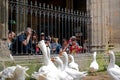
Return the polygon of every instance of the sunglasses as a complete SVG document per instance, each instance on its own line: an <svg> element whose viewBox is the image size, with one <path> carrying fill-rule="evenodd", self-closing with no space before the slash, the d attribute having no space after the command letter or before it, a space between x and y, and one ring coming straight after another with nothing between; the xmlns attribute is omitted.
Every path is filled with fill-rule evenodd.
<svg viewBox="0 0 120 80"><path fill-rule="evenodd" d="M72 39L71 41L76 41L76 39Z"/></svg>

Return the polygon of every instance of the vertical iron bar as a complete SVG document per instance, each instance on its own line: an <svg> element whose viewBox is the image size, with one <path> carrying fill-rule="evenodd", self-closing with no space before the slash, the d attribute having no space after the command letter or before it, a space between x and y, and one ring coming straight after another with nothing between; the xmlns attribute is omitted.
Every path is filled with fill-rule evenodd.
<svg viewBox="0 0 120 80"><path fill-rule="evenodd" d="M13 28L12 22L13 18L13 7L12 3L8 3L10 4L10 8L11 12L10 15L11 13L10 18L10 27L12 31L13 31L12 27Z"/></svg>
<svg viewBox="0 0 120 80"><path fill-rule="evenodd" d="M61 24L61 16L59 12L58 17L58 37L61 41L60 37L61 38L60 34L61 36L61 28L60 30ZM60 13L60 7L59 5L58 10Z"/></svg>
<svg viewBox="0 0 120 80"><path fill-rule="evenodd" d="M83 47L83 43L85 35L84 31L85 25L84 21L85 23L84 12L82 12L82 45Z"/></svg>
<svg viewBox="0 0 120 80"><path fill-rule="evenodd" d="M80 15L79 19L80 31L80 46L82 44L81 39L82 41L82 30L81 32L82 26L82 16L80 11L79 15Z"/></svg>
<svg viewBox="0 0 120 80"><path fill-rule="evenodd" d="M56 31L57 27L57 12L56 14L57 10L56 5L55 7L55 17L54 18L55 24L54 29L55 27L54 32L56 33L54 33L56 37L58 37L57 34L57 29Z"/></svg>
<svg viewBox="0 0 120 80"><path fill-rule="evenodd" d="M80 45L80 39L79 32L80 34L79 28L80 30L79 21L79 15L77 10L76 17L77 15L76 19L76 23L77 31L78 35L77 33L78 39L79 42L78 42Z"/></svg>
<svg viewBox="0 0 120 80"><path fill-rule="evenodd" d="M39 31L38 36L41 32L41 24L42 26L41 21L41 3L39 3ZM37 38L40 40L40 37Z"/></svg>
<svg viewBox="0 0 120 80"><path fill-rule="evenodd" d="M45 9L45 3L43 3L43 10L44 8L43 15L43 24L44 30L43 31L46 35L45 31L46 32L45 28L46 30L45 22L45 18L46 14Z"/></svg>
<svg viewBox="0 0 120 80"><path fill-rule="evenodd" d="M67 29L67 9L65 7L65 16L64 21L65 19L65 24L64 29L65 29L63 33L64 33L65 36L63 37L67 38L67 33L68 35L67 31L66 27Z"/></svg>
<svg viewBox="0 0 120 80"><path fill-rule="evenodd" d="M68 8L68 39L69 39L71 35L70 28L71 28L70 21L70 10Z"/></svg>
<svg viewBox="0 0 120 80"><path fill-rule="evenodd" d="M73 16L74 24L74 28L73 26L74 34L75 36L76 33L76 29L77 31L76 26L76 18L75 13L76 15L75 10L73 15L74 17Z"/></svg>
<svg viewBox="0 0 120 80"><path fill-rule="evenodd" d="M22 32L23 24L22 20L23 22L23 8L22 1L20 1L19 4L20 8L20 12L19 17L20 15L19 20L20 20L19 23L19 32Z"/></svg>
<svg viewBox="0 0 120 80"><path fill-rule="evenodd" d="M18 25L19 21L19 14L18 16L19 11L18 0L16 0L16 29L17 27L16 31L17 29L16 33L18 34L18 30L19 24ZM17 41L16 47L18 50L18 39ZM18 51L16 51L16 54L18 54Z"/></svg>
<svg viewBox="0 0 120 80"><path fill-rule="evenodd" d="M38 12L37 1L35 1L35 28L33 28L37 31L35 32L38 32L37 28L38 26L38 15L37 17Z"/></svg>
<svg viewBox="0 0 120 80"><path fill-rule="evenodd" d="M26 0L25 5L25 16L26 14L25 19L25 28L27 28L28 24L28 9L29 11L28 5L28 1Z"/></svg>
<svg viewBox="0 0 120 80"><path fill-rule="evenodd" d="M71 8L71 15L72 13L71 20L71 27L72 37L74 32L73 23L73 17L74 19L73 14L73 10Z"/></svg>
<svg viewBox="0 0 120 80"><path fill-rule="evenodd" d="M33 23L32 24L32 19L33 15L32 17L33 11L32 1L31 0L30 9L30 15L31 19L30 17L31 23L30 25L32 25L28 27L32 27Z"/></svg>
<svg viewBox="0 0 120 80"><path fill-rule="evenodd" d="M30 15L31 19L30 17L31 23L29 27L33 28L33 19L32 21L33 17L33 14L34 10L33 6L33 2L31 0L30 7ZM32 47L32 44L31 45ZM28 54L28 51L27 52Z"/></svg>
<svg viewBox="0 0 120 80"><path fill-rule="evenodd" d="M53 13L52 11L51 14L51 33L53 36ZM51 10L53 11L53 5L51 5Z"/></svg>
<svg viewBox="0 0 120 80"><path fill-rule="evenodd" d="M62 29L61 34L62 35L61 39L63 39L63 34L64 36L63 32L64 34L63 30L64 24L64 14L62 14L62 27L61 31ZM62 13L64 11L62 7Z"/></svg>
<svg viewBox="0 0 120 80"><path fill-rule="evenodd" d="M49 27L50 23L49 25L49 16L50 14L48 10L47 14L47 18L48 26L48 37L50 34L49 29L50 31ZM49 5L47 5L47 9L49 10Z"/></svg>

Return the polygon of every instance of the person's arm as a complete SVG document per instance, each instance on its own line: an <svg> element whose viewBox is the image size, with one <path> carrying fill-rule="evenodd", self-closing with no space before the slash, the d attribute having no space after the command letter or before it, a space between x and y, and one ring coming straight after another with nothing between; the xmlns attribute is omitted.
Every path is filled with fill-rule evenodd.
<svg viewBox="0 0 120 80"><path fill-rule="evenodd" d="M64 47L63 52L67 50L66 49L70 46L69 45L68 43L66 47L65 45L65 49Z"/></svg>
<svg viewBox="0 0 120 80"><path fill-rule="evenodd" d="M22 44L26 46L29 42L31 36L29 35L28 35L26 40L22 41Z"/></svg>
<svg viewBox="0 0 120 80"><path fill-rule="evenodd" d="M30 29L26 32L27 36L26 40L24 40L23 39L22 44L26 46L29 42L30 38L32 34L32 33L31 29Z"/></svg>

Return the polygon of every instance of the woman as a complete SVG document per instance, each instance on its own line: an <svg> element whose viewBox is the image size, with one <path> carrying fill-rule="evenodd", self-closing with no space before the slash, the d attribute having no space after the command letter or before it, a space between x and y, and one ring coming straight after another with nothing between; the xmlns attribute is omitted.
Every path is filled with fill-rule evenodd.
<svg viewBox="0 0 120 80"><path fill-rule="evenodd" d="M65 39L63 39L62 43L62 47L63 53L65 50L68 54L69 52L69 45L67 40Z"/></svg>
<svg viewBox="0 0 120 80"><path fill-rule="evenodd" d="M76 40L76 37L74 36L72 36L71 39L70 52L71 54L75 54L80 52L81 49Z"/></svg>

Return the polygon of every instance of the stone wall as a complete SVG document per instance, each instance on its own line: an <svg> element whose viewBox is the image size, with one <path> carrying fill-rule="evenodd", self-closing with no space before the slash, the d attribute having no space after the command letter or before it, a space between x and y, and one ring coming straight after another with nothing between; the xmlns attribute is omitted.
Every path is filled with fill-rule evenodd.
<svg viewBox="0 0 120 80"><path fill-rule="evenodd" d="M113 0L115 1L111 0L90 0L92 1L88 3L92 4L90 5L90 9L92 20L91 30L92 30L91 32L92 36L91 34L92 40L91 38L92 45L90 45L94 47L94 49L100 46L105 46L100 48L104 48L108 43L109 41L110 43L110 44L114 45L114 47L115 49L120 48L120 37L119 33L120 29L119 24L120 26L119 20L120 22L120 9L119 11L120 6L119 3L120 5L120 0Z"/></svg>
<svg viewBox="0 0 120 80"><path fill-rule="evenodd" d="M8 28L8 0L0 0L0 38L7 38Z"/></svg>
<svg viewBox="0 0 120 80"><path fill-rule="evenodd" d="M0 40L0 61L11 61L12 59L10 57L10 50L8 48L8 44L6 40Z"/></svg>

